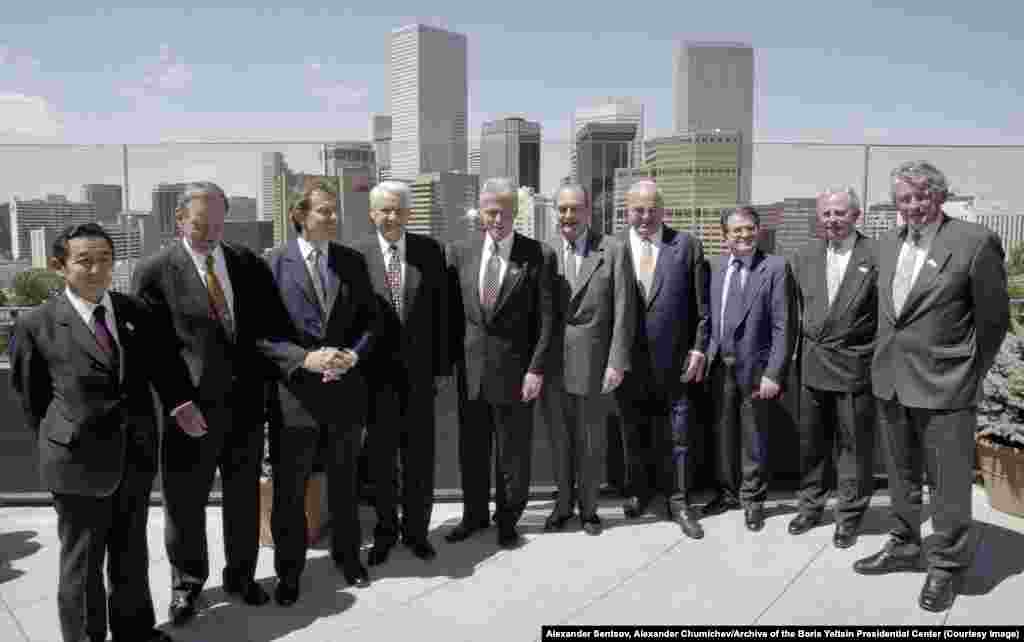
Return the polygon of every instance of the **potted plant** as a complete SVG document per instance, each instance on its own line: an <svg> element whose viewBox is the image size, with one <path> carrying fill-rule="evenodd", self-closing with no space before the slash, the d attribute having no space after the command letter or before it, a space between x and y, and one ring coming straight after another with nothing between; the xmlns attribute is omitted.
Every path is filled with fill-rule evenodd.
<svg viewBox="0 0 1024 642"><path fill-rule="evenodd" d="M978 430L976 436L977 468L992 507L1004 513L1024 516L1024 336L1009 333L984 383L985 398L979 406Z"/></svg>

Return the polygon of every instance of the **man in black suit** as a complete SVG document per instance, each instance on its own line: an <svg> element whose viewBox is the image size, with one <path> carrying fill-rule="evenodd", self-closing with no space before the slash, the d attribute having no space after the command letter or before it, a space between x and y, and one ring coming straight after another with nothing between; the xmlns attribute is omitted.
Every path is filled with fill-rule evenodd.
<svg viewBox="0 0 1024 642"><path fill-rule="evenodd" d="M133 275L133 290L151 306L177 352L184 358L199 394L198 403L209 423L209 434L195 440L178 431L166 431L161 455L162 485L166 520L165 541L171 566L172 596L169 612L172 623L180 625L195 615L198 596L210 573L206 534L206 509L216 470L221 471L223 536L227 561L222 575L224 590L252 605L266 604L270 596L254 581L258 550L259 514L259 480L264 439L264 389L271 369L256 349L256 341L268 332L265 300L275 287L263 259L244 247L221 241L228 202L220 187L210 182L188 183L177 204L176 220L182 238L140 263Z"/></svg>
<svg viewBox="0 0 1024 642"><path fill-rule="evenodd" d="M378 303L378 333L372 353L366 363L371 392L368 431L370 475L374 481L377 523L368 562L372 566L384 563L401 533L402 541L419 559L430 560L437 554L427 538L433 503L435 457L435 394L452 374L448 348L447 273L443 247L433 238L405 231L411 208L411 190L406 183L387 181L378 185L370 192L370 217L378 233L356 246L369 266L371 283ZM400 455L402 519L400 527L398 514L396 460Z"/></svg>
<svg viewBox="0 0 1024 642"><path fill-rule="evenodd" d="M783 257L763 254L757 246L761 218L753 207L743 206L722 216L721 224L730 252L713 264L711 278L711 335L708 357L715 418L718 493L702 510L708 516L743 506L747 530L760 531L764 524L764 503L767 493L767 454L769 427L760 419L765 406L780 395L794 349L796 304L790 269Z"/></svg>
<svg viewBox="0 0 1024 642"><path fill-rule="evenodd" d="M950 218L941 211L949 190L945 175L927 161L910 161L899 166L890 174L892 197L905 224L885 235L879 245L878 330L871 372L873 393L877 398L881 435L887 441L886 457L895 526L883 550L855 563L854 570L865 575L920 568L921 549L922 470L927 470L932 486L931 499L935 545L928 550L928 574L918 600L923 610L943 611L953 605L959 580L970 561L971 489L977 405L983 393L983 382L1009 327L1008 291L1003 248L998 236L983 226Z"/></svg>
<svg viewBox="0 0 1024 642"><path fill-rule="evenodd" d="M618 237L627 252L636 281L630 288L637 320L631 359L632 368L617 392L627 456L630 496L622 508L627 519L641 516L656 493L664 493L667 517L679 524L683 534L694 539L703 538L704 532L688 502L694 462L690 454L696 442L696 421L690 401L691 385L702 381L708 335L707 275L701 244L693 235L664 226L663 196L655 183L649 179L636 182L626 194L628 227Z"/></svg>
<svg viewBox="0 0 1024 642"><path fill-rule="evenodd" d="M588 196L582 185L563 185L556 194L560 236L555 249L559 274L555 291L556 325L543 389L535 407L541 420L548 427L559 499L545 523L545 531L561 530L572 516L575 504L579 504L580 520L586 533L597 536L602 530L597 504L604 460L605 420L611 400L609 394L620 385L628 368L636 321L633 275L625 246L615 237L604 235L590 227L592 213Z"/></svg>
<svg viewBox="0 0 1024 642"><path fill-rule="evenodd" d="M830 462L836 470L836 490L834 546L846 549L855 543L859 526L871 498L875 416L873 395L870 390L870 366L877 326L877 245L854 228L861 212L856 192L851 188L844 190L827 190L817 197L817 219L824 239L811 241L793 259L792 268L799 295L801 326L801 392L800 411L801 477L798 514L787 527L794 536L808 531L821 521L828 493L825 471Z"/></svg>
<svg viewBox="0 0 1024 642"><path fill-rule="evenodd" d="M42 484L52 493L60 540L59 615L63 639L67 642L106 640L108 613L114 642L134 640L165 641L172 638L154 629L155 619L148 577L147 523L150 493L156 469L158 439L155 412L149 386L154 384L165 407L173 410L177 425L167 428L189 440L205 431L205 420L191 400L196 395L185 366L145 304L134 297L111 291L114 243L101 226L91 223L66 227L54 242L51 266L65 278L66 290L17 320L11 353L11 382L28 424L38 435ZM109 592L103 591L104 558L108 561Z"/></svg>
<svg viewBox="0 0 1024 642"><path fill-rule="evenodd" d="M553 296L556 262L553 251L532 239L513 233L513 224L518 205L517 188L507 177L485 181L480 193L480 218L487 232L482 242L473 240L451 246L447 262L459 285L452 291L453 310L451 322L465 354L466 388L464 420L459 429L459 459L464 497L463 519L445 538L451 542L461 541L489 526L488 509L492 440L495 454L498 544L505 548L515 548L520 541L516 525L526 506L529 486L533 420L531 404L539 394L547 367L554 323Z"/></svg>
<svg viewBox="0 0 1024 642"><path fill-rule="evenodd" d="M290 214L298 237L275 249L267 259L286 314L286 330L259 343L261 349L278 368L280 374L271 430L275 440L272 528L275 544L276 602L287 606L296 602L307 550L304 493L320 443L325 444L329 507L332 521L331 556L349 584L366 587L370 578L359 557L361 538L358 510L357 464L366 412L367 389L363 373L363 360L368 358L373 345L377 313L365 260L359 253L332 240L337 238L337 194L328 184L314 183L308 187Z"/></svg>

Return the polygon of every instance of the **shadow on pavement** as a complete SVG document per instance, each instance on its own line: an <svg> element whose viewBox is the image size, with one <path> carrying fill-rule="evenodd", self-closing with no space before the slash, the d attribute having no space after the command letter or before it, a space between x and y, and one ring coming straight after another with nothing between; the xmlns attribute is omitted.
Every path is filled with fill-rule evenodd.
<svg viewBox="0 0 1024 642"><path fill-rule="evenodd" d="M1021 553L1024 549L1024 534L995 525L975 521L974 525L979 542L972 565L967 572L961 586L960 593L964 595L986 595L1007 579L1024 572L1024 557Z"/></svg>
<svg viewBox="0 0 1024 642"><path fill-rule="evenodd" d="M6 533L0 533L0 584L16 579L26 572L13 568L12 563L16 560L31 556L41 549L41 544L32 540L39 534L35 531L17 531Z"/></svg>

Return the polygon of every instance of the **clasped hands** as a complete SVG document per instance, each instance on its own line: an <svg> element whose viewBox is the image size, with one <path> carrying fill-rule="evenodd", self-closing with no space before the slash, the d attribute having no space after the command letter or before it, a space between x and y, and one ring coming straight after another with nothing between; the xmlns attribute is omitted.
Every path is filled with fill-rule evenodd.
<svg viewBox="0 0 1024 642"><path fill-rule="evenodd" d="M324 347L307 353L303 363L304 368L313 372L321 373L323 383L337 380L355 366L358 360L358 356L353 350Z"/></svg>

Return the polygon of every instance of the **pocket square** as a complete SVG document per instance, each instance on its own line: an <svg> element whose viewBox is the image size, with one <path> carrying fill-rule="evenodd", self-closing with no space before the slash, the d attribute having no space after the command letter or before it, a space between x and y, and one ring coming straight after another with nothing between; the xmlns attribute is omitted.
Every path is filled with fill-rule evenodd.
<svg viewBox="0 0 1024 642"><path fill-rule="evenodd" d="M860 271L863 273L867 273L869 270L870 269L866 266L862 265L860 266L858 266L859 272Z"/></svg>
<svg viewBox="0 0 1024 642"><path fill-rule="evenodd" d="M931 258L929 258L926 262L928 266L933 267L933 268L938 266L935 260Z"/></svg>

